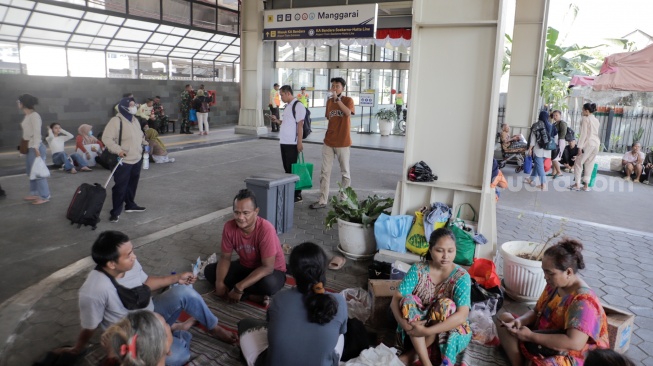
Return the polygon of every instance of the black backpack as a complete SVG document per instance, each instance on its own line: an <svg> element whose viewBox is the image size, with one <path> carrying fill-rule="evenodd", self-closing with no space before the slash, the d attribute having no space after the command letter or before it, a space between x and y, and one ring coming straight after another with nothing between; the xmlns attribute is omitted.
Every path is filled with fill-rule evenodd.
<svg viewBox="0 0 653 366"><path fill-rule="evenodd" d="M306 107L306 112L303 124L303 139L307 138L310 134L312 132L311 125L310 110ZM295 108L297 104L301 102L297 101L293 104L292 108L293 118L294 116L296 123L296 115Z"/></svg>
<svg viewBox="0 0 653 366"><path fill-rule="evenodd" d="M549 140L549 134L544 123L545 122L539 121L532 127L535 131L535 135L536 141L539 147L542 148L546 148L548 144Z"/></svg>
<svg viewBox="0 0 653 366"><path fill-rule="evenodd" d="M565 137L564 137L567 142L574 140L575 140L575 132L569 127L568 126L567 131Z"/></svg>

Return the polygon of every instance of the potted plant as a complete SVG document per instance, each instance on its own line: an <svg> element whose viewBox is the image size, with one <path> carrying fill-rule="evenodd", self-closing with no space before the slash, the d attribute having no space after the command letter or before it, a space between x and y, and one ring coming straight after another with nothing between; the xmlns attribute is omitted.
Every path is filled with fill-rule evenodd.
<svg viewBox="0 0 653 366"><path fill-rule="evenodd" d="M536 302L545 288L546 283L542 266L542 260L545 250L549 247L552 240L563 234L565 222L564 219L559 230L541 243L526 241L510 241L501 245L500 250L501 256L503 260L503 268L504 286L507 294L516 301L525 302Z"/></svg>
<svg viewBox="0 0 653 366"><path fill-rule="evenodd" d="M391 134L392 128L392 124L397 118L396 110L389 108L382 108L374 115L379 121L379 126L380 132L382 136L387 136Z"/></svg>
<svg viewBox="0 0 653 366"><path fill-rule="evenodd" d="M350 254L350 259L360 259L364 257L373 255L376 250L376 244L373 225L381 213L393 206L394 198L384 198L377 195L373 195L359 201L356 192L350 187L340 187L338 194L331 197L329 202L331 209L328 213L325 222L326 229L332 228L337 223L341 251L345 254Z"/></svg>

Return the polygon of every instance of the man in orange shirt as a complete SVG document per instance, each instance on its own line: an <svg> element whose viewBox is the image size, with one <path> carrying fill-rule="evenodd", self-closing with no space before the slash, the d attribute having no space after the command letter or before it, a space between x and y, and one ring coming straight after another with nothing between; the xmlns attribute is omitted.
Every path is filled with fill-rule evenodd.
<svg viewBox="0 0 653 366"><path fill-rule="evenodd" d="M337 77L331 79L331 95L327 100L325 117L328 119L328 125L322 149L322 159L320 179L320 196L318 201L310 205L310 209L317 209L326 207L329 191L330 176L334 158L337 157L340 166L341 174L341 183L344 188L350 186L350 169L349 165L351 140L350 136L351 124L350 116L354 113L354 102L352 98L342 95L347 83L343 78Z"/></svg>

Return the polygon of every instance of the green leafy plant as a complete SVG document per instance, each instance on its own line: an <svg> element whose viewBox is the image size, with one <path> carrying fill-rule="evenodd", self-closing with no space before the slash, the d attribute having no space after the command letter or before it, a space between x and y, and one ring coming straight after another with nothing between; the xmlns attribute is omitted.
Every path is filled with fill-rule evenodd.
<svg viewBox="0 0 653 366"><path fill-rule="evenodd" d="M640 141L644 133L645 129L642 127L641 126L635 134L634 132L633 139L633 144L634 144Z"/></svg>
<svg viewBox="0 0 653 366"><path fill-rule="evenodd" d="M331 209L328 213L325 222L326 228L330 229L337 223L337 219L353 223L358 223L367 227L371 226L384 211L392 207L394 202L394 198L385 198L377 195L369 196L363 200L359 201L356 192L350 187L343 188L340 184L339 194L332 196L329 202Z"/></svg>
<svg viewBox="0 0 653 366"><path fill-rule="evenodd" d="M376 118L383 120L396 120L397 118L396 110L395 109L385 108L381 108L375 115Z"/></svg>

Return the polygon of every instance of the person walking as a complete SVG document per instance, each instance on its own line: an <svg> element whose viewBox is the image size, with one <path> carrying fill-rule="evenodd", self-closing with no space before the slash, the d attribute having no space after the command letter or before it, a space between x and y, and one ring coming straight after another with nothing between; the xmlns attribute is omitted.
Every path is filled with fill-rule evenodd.
<svg viewBox="0 0 653 366"><path fill-rule="evenodd" d="M137 112L133 98L123 98L119 104L119 114L108 122L103 133L102 140L108 150L122 158L122 162L117 168L114 175L114 185L112 189L112 199L113 207L110 213L110 223L118 222L124 204L125 212L144 212L145 208L137 205L134 200L140 177L142 163L143 145L148 145L138 122L134 116ZM119 145L119 137L122 124L122 137Z"/></svg>
<svg viewBox="0 0 653 366"><path fill-rule="evenodd" d="M190 130L190 120L189 122L190 115L191 105L193 97L193 90L191 84L186 84L185 89L180 95L181 100L180 103L181 123L180 128L180 134L193 134Z"/></svg>
<svg viewBox="0 0 653 366"><path fill-rule="evenodd" d="M289 174L292 172L292 164L296 163L298 159L298 154L303 151L303 145L302 141L303 135L303 124L306 113L306 109L303 104L298 99L293 96L292 88L288 85L285 85L280 88L280 94L281 100L288 105L284 110L283 119L279 121L276 117L271 116L272 123L280 126L280 132L279 136L282 161L284 167L284 171ZM295 190L294 202L297 203L303 200L300 190Z"/></svg>
<svg viewBox="0 0 653 366"><path fill-rule="evenodd" d="M561 158L567 144L565 139L567 132L568 126L566 122L561 119L561 110L554 110L551 114L551 118L554 122L553 123L553 128L556 128L558 138L557 141L558 148L551 151L552 167L552 172L546 176L552 176L552 180L563 175L560 166L560 162Z"/></svg>
<svg viewBox="0 0 653 366"><path fill-rule="evenodd" d="M575 184L569 187L572 190L577 191L581 190L586 191L590 191L589 184L596 157L598 153L600 144L599 131L599 121L593 114L596 110L596 104L592 103L584 103L582 113L583 116L581 121L580 138L578 144L579 152L576 158L576 162L574 170L575 180Z"/></svg>
<svg viewBox="0 0 653 366"><path fill-rule="evenodd" d="M34 96L29 94L23 94L18 97L18 108L26 115L21 123L22 133L22 138L27 141L28 151L26 157L26 172L28 177L30 176L32 167L35 159L40 158L45 162L46 158L46 148L42 141L41 129L42 127L42 120L40 116L34 109L38 103L38 99ZM47 180L46 178L37 178L30 181L29 187L30 191L28 196L24 197L25 201L29 201L34 205L39 205L48 202L50 198L50 192Z"/></svg>
<svg viewBox="0 0 653 366"><path fill-rule="evenodd" d="M397 117L399 119L401 119L402 109L403 111L404 100L403 95L401 90L399 90L395 96L395 102Z"/></svg>
<svg viewBox="0 0 653 366"><path fill-rule="evenodd" d="M538 140L539 140L537 134L544 133L548 134L549 138L552 138L551 132L554 127L548 122L549 116L548 111L541 111L538 118L538 121L533 124L531 128L531 132L529 140L529 148L527 154L532 155L533 157L534 166L530 177L525 179L524 182L530 185L534 182L535 178L539 176L540 184L535 187L545 192L547 190L546 181L546 177L544 169L544 159L551 155L550 151L545 149L539 145Z"/></svg>
<svg viewBox="0 0 653 366"><path fill-rule="evenodd" d="M279 84L275 82L273 88L270 92L269 101L269 108L271 112L271 116L275 116L277 120L280 119L279 109L281 100L280 101L279 88ZM279 132L279 125L271 122L271 132Z"/></svg>
<svg viewBox="0 0 653 366"><path fill-rule="evenodd" d="M328 125L322 149L322 160L320 178L320 195L319 200L309 206L312 209L318 209L326 207L329 192L330 176L334 158L338 157L341 173L341 184L343 188L350 186L351 181L349 160L350 158L350 147L352 144L350 135L351 125L351 121L350 117L354 112L354 102L352 98L342 95L346 85L345 81L342 77L331 78L331 95L327 101L325 116L328 120Z"/></svg>

